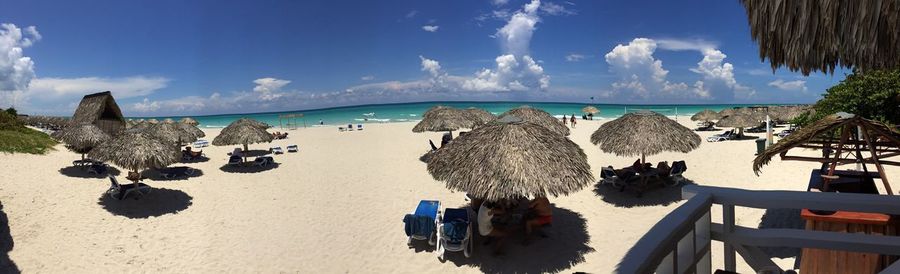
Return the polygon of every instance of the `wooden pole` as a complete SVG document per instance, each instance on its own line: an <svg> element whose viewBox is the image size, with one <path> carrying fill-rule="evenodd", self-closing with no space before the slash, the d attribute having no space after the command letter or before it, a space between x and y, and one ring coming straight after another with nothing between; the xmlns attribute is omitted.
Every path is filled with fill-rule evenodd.
<svg viewBox="0 0 900 274"><path fill-rule="evenodd" d="M832 162L829 167L828 176L823 179L823 191L828 191L829 184L834 175L834 172L842 152L844 143L848 140L849 136L848 126L842 126L841 138L839 144L835 152L835 155Z"/></svg>
<svg viewBox="0 0 900 274"><path fill-rule="evenodd" d="M888 195L894 195L888 181L881 164L878 159L877 152L875 151L873 146L870 144L868 146L873 160L878 172L885 187L885 189ZM862 130L862 134L866 143L870 142L870 138L864 129Z"/></svg>

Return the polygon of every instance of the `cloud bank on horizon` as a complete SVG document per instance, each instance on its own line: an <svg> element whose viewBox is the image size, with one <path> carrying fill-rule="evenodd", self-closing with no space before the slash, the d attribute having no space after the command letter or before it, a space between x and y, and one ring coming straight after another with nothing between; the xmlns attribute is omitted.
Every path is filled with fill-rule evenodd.
<svg viewBox="0 0 900 274"><path fill-rule="evenodd" d="M450 100L490 100L573 101L595 96L610 103L743 103L763 99L757 89L762 88L805 95L812 101L816 96L809 92L806 79L784 79L775 75L737 74L734 66L717 42L700 39L658 38L635 37L629 41L594 49L594 54L571 51L558 57L550 52L534 52L531 45L539 26L551 17L560 17L557 21L578 15L573 2L560 3L532 0L510 9L509 0L490 0L487 4L495 10L475 18L480 24L492 19L501 23L486 39L494 39L499 47L489 64L468 73L461 68L449 68L428 53L411 54L409 63L418 64L420 77L412 80L382 80L371 74L358 76L361 84L333 90L305 90L303 82L271 76L246 78L246 86L234 88L230 91L199 91L177 96L162 96L178 76L131 75L116 77L89 75L74 77L41 77L33 59L25 54L26 50L42 42L43 37L36 26L19 27L11 23L0 24L0 106L15 106L29 113L69 115L83 95L104 90L111 90L127 115L215 114L219 113L277 111L375 103ZM541 58L557 58L564 64L599 64L607 68L584 73L608 80L584 87L556 83ZM659 57L661 52L677 53L695 60L692 66L673 68L688 74L673 78L670 73L673 69ZM448 31L433 19L418 27L429 35L442 35ZM762 87L747 84L740 79L768 76ZM422 16L422 11L412 10L399 16L409 20Z"/></svg>

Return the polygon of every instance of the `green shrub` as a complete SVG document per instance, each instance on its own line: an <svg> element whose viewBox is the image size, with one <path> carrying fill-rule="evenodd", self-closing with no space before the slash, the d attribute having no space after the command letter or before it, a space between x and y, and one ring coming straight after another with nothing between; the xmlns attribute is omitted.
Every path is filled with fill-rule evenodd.
<svg viewBox="0 0 900 274"><path fill-rule="evenodd" d="M11 153L47 154L58 143L49 137L50 136L42 132L23 127L17 129L7 130L0 130L0 152Z"/></svg>
<svg viewBox="0 0 900 274"><path fill-rule="evenodd" d="M18 130L24 127L23 123L17 119L16 115L13 115L5 111L0 111L0 130Z"/></svg>
<svg viewBox="0 0 900 274"><path fill-rule="evenodd" d="M838 112L846 112L890 124L900 124L900 70L885 70L883 71L872 71L864 73L855 72L848 75L843 81L827 90L822 99L812 105L816 113L812 115L801 115L792 122L803 125Z"/></svg>

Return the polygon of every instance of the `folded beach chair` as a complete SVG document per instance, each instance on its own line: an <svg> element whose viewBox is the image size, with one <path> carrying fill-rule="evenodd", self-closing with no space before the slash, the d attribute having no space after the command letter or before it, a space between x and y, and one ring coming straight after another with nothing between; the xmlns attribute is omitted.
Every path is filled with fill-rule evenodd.
<svg viewBox="0 0 900 274"><path fill-rule="evenodd" d="M269 156L260 156L255 158L254 162L254 166L258 166L262 167L270 165L275 163L273 157Z"/></svg>
<svg viewBox="0 0 900 274"><path fill-rule="evenodd" d="M288 153L289 152L292 153L300 151L298 145L288 145L286 148Z"/></svg>
<svg viewBox="0 0 900 274"><path fill-rule="evenodd" d="M407 245L412 246L412 240L427 240L430 245L434 246L437 242L437 233L436 228L441 214L439 210L441 205L439 201L429 200L422 200L411 214L406 214L403 219L405 232L408 237Z"/></svg>
<svg viewBox="0 0 900 274"><path fill-rule="evenodd" d="M232 155L231 157L230 155L227 165L239 165L242 163L242 159L241 156L236 155Z"/></svg>
<svg viewBox="0 0 900 274"><path fill-rule="evenodd" d="M468 210L463 208L446 208L443 213L442 219L438 226L439 238L437 248L438 257L443 260L445 251L458 252L462 251L465 257L470 257L474 246L472 239L472 225L469 218Z"/></svg>
<svg viewBox="0 0 900 274"><path fill-rule="evenodd" d="M277 154L283 154L284 152L280 146L278 147L273 147L271 148L272 152L272 153Z"/></svg>
<svg viewBox="0 0 900 274"><path fill-rule="evenodd" d="M164 177L162 178L169 179L174 179L182 175L186 176L190 176L194 174L195 170L189 167L171 167L173 168L168 168L159 170L160 175Z"/></svg>
<svg viewBox="0 0 900 274"><path fill-rule="evenodd" d="M361 130L359 131L363 130L363 126L362 124L358 124L357 126L357 130Z"/></svg>
<svg viewBox="0 0 900 274"><path fill-rule="evenodd" d="M669 175L672 181L666 181L666 186L674 186L678 185L685 180L682 175L687 169L685 161L675 161L672 165Z"/></svg>
<svg viewBox="0 0 900 274"><path fill-rule="evenodd" d="M134 193L139 195L143 195L149 193L151 189L147 184L139 183L124 185L119 184L117 180L114 175L109 175L111 185L107 192L111 197L118 200L122 200L130 194Z"/></svg>

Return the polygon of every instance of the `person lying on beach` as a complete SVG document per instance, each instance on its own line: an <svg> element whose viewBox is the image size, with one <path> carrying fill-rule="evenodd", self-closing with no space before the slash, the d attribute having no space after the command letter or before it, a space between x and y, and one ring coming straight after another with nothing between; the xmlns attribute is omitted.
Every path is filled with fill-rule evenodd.
<svg viewBox="0 0 900 274"><path fill-rule="evenodd" d="M529 243L531 235L535 228L539 228L544 225L552 223L552 210L549 201L546 197L537 197L529 202L528 209L526 216L525 229L526 233L525 238L525 244Z"/></svg>
<svg viewBox="0 0 900 274"><path fill-rule="evenodd" d="M661 161L663 162L659 162L657 165L658 174L664 177L668 177L669 174L671 170L671 168L666 161Z"/></svg>
<svg viewBox="0 0 900 274"><path fill-rule="evenodd" d="M499 204L492 202L483 202L478 211L478 218L477 218L479 234L486 237L490 240L493 240L494 246L494 255L500 255L500 248L504 239L507 235L506 231L503 230L498 227L494 226L494 221L495 217L498 218L505 214L505 210Z"/></svg>

